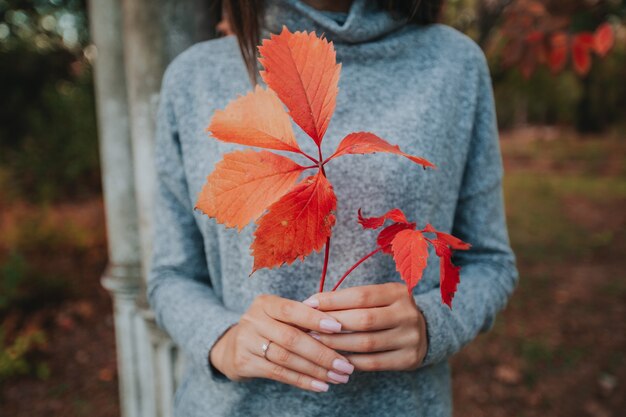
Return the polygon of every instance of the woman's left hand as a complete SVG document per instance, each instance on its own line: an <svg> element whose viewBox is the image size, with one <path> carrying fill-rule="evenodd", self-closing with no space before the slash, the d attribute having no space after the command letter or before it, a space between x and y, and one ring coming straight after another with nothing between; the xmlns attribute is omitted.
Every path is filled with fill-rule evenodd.
<svg viewBox="0 0 626 417"><path fill-rule="evenodd" d="M426 324L423 315L416 306L414 299L408 293L405 285L401 283L387 283L383 284L354 287L333 292L326 292L315 294L303 303L327 313L342 324L342 329L353 333L325 334L313 334L311 335L329 347L339 351L352 352L346 356L356 369L364 371L414 370L420 366L427 352Z"/></svg>

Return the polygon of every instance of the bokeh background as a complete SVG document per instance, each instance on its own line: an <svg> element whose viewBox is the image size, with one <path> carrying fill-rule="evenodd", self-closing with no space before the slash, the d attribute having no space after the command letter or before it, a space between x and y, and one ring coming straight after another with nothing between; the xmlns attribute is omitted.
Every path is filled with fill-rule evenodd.
<svg viewBox="0 0 626 417"><path fill-rule="evenodd" d="M626 0L529 1L525 0L448 0L442 20L473 37L485 51L491 67L506 174L505 187L508 222L521 273L520 285L492 332L481 336L453 359L455 416L623 416L626 409L626 118ZM95 50L90 40L85 0L0 0L0 413L4 416L119 416L112 305L99 280L107 260L105 223L101 189L92 66Z"/></svg>

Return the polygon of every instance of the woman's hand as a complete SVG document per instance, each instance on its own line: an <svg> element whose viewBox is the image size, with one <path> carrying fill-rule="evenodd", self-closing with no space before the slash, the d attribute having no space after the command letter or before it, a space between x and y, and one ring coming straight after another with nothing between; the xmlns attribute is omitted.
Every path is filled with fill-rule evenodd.
<svg viewBox="0 0 626 417"><path fill-rule="evenodd" d="M213 365L231 380L237 381L258 377L271 379L307 390L319 392L327 391L329 387L326 382L337 383L346 383L354 368L344 357L306 333L311 330L323 335L341 332L341 324L327 314L309 307L302 303L270 295L262 295L257 297L238 323L227 331L211 349L210 360ZM263 346L271 341L264 357Z"/></svg>
<svg viewBox="0 0 626 417"><path fill-rule="evenodd" d="M354 333L330 334L313 335L328 347L339 351L357 352L346 356L356 369L366 371L413 370L420 366L427 351L426 322L423 316L416 306L414 300L408 293L405 285L400 283L385 283L387 284L354 287L333 292L318 293L303 302L308 305L328 313L341 323L343 329Z"/></svg>

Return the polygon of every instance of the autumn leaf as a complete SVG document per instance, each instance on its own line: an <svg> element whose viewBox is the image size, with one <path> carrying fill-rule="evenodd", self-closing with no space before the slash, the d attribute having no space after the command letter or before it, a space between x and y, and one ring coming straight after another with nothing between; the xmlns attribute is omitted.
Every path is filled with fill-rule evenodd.
<svg viewBox="0 0 626 417"><path fill-rule="evenodd" d="M207 129L212 136L222 141L227 142L270 149L297 152L301 152L295 138L290 119L277 96L271 90L265 90L258 85L253 91L230 102L226 108L215 112Z"/></svg>
<svg viewBox="0 0 626 417"><path fill-rule="evenodd" d="M362 226L363 228L370 229L376 229L382 226L386 220L390 220L394 222L401 223L409 223L404 214L400 209L395 208L390 210L381 216L375 217L368 217L370 218L363 217L361 209L358 210L358 221Z"/></svg>
<svg viewBox="0 0 626 417"><path fill-rule="evenodd" d="M377 238L377 243L381 250L385 253L391 254L392 252L391 244L393 241L397 233L404 230L409 229L413 230L417 227L415 223L394 223L381 230Z"/></svg>
<svg viewBox="0 0 626 417"><path fill-rule="evenodd" d="M567 62L568 52L568 44L569 40L567 35L565 32L559 31L551 35L550 42L550 51L548 61L549 66L553 73L557 73L563 70Z"/></svg>
<svg viewBox="0 0 626 417"><path fill-rule="evenodd" d="M614 45L614 33L610 23L604 23L598 27L594 33L593 46L594 51L601 57L604 57Z"/></svg>
<svg viewBox="0 0 626 417"><path fill-rule="evenodd" d="M257 219L268 206L280 198L294 185L304 168L288 158L266 151L258 151L247 150L232 152L224 155L223 160L218 163L214 171L209 175L205 184L197 199L196 208L228 227L236 227L240 230L253 220Z"/></svg>
<svg viewBox="0 0 626 417"><path fill-rule="evenodd" d="M325 163L344 155L383 152L399 155L425 167L435 167L425 159L404 153L396 146L369 132L359 132L347 135L331 158L324 159L321 144L335 109L341 65L336 63L336 55L332 43L318 37L313 33L299 32L291 33L284 27L280 35L273 35L260 46L260 61L264 68L261 74L269 89L258 86L251 92L232 101L225 108L214 113L207 130L216 140L243 145L297 153L312 161L314 165L302 166L289 158L267 151L237 151L226 154L209 176L199 195L195 208L227 227L236 227L240 230L255 219L257 225L250 248L254 259L253 272L261 268L271 268L294 262L326 247L320 285L322 291L328 264L331 232L334 225L337 200L332 186L326 177ZM392 210L379 218L359 219L365 227L379 228L387 219L395 223L380 234L379 241L385 241L385 251L391 252L391 243L400 230L415 230L415 224L408 222L401 210ZM295 138L290 117L316 142L318 154L317 158L302 151ZM317 172L296 184L302 171L314 168Z"/></svg>
<svg viewBox="0 0 626 417"><path fill-rule="evenodd" d="M407 229L401 231L396 234L391 244L393 257L396 264L396 268L402 279L406 282L409 293L415 287L421 278L424 270L427 266L428 252L427 242L420 231Z"/></svg>
<svg viewBox="0 0 626 417"><path fill-rule="evenodd" d="M349 134L342 140L334 154L329 157L327 161L340 156L350 154L369 154L379 152L389 153L399 155L407 158L413 162L421 165L425 167L435 168L435 165L423 158L418 157L402 152L398 145L392 145L386 141L374 134L369 132L355 132Z"/></svg>
<svg viewBox="0 0 626 417"><path fill-rule="evenodd" d="M470 249L471 245L452 235L447 233L438 231L431 224L427 224L423 230L423 232L432 233L436 234L437 238L453 249L462 250L466 250Z"/></svg>
<svg viewBox="0 0 626 417"><path fill-rule="evenodd" d="M572 58L575 71L580 75L585 75L589 72L591 65L591 49L594 43L594 39L592 34L588 32L582 32L573 37L572 44Z"/></svg>
<svg viewBox="0 0 626 417"><path fill-rule="evenodd" d="M260 74L265 82L278 96L287 107L292 118L315 142L319 147L321 143L335 109L341 65L336 63L336 56L332 42L317 37L315 33L299 32L292 33L284 26L280 35L271 35L270 40L264 40L259 49L261 56L259 60L265 69Z"/></svg>
<svg viewBox="0 0 626 417"><path fill-rule="evenodd" d="M312 252L321 250L331 233L331 229L335 223L335 214L337 201L333 188L324 175L319 172L317 174L306 178L281 198L270 206L267 213L257 221L258 226L254 234L255 239L251 247L254 258L253 272L261 268L271 268L285 264L290 264L298 258L302 260Z"/></svg>
<svg viewBox="0 0 626 417"><path fill-rule="evenodd" d="M407 285L409 293L419 281L427 264L428 253L427 248L429 243L435 248L435 252L440 259L440 288L442 301L450 307L460 279L459 268L451 262L452 250L469 250L471 245L448 233L439 231L428 223L423 230L416 230L416 224L407 221L405 214L399 208L394 208L381 216L366 218L362 216L361 209L358 213L359 222L364 228L375 229L382 227L387 220L392 220L392 224L382 229L377 238L378 248L359 260L340 280L335 286L335 290L351 271L369 257L379 252L391 255L396 263L396 268ZM437 236L431 239L423 235L426 233L432 233Z"/></svg>
<svg viewBox="0 0 626 417"><path fill-rule="evenodd" d="M452 306L452 300L456 292L460 279L460 267L454 265L451 260L452 252L449 246L439 239L433 240L428 239L430 243L434 246L436 254L440 259L440 291L443 302L451 308Z"/></svg>

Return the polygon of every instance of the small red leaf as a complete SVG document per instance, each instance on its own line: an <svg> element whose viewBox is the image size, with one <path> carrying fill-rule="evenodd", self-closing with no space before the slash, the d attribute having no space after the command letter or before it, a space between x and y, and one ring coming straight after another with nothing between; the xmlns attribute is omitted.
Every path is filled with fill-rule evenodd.
<svg viewBox="0 0 626 417"><path fill-rule="evenodd" d="M572 43L572 54L574 69L580 75L584 76L589 72L591 65L591 56L590 52L594 43L594 39L592 34L588 32L583 32L574 36Z"/></svg>
<svg viewBox="0 0 626 417"><path fill-rule="evenodd" d="M335 109L341 65L336 63L336 55L332 42L317 37L315 33L299 32L292 33L284 26L280 35L273 35L258 48L261 55L259 59L265 70L260 73L266 83L278 96L287 107L292 118L315 142L319 147L321 143Z"/></svg>
<svg viewBox="0 0 626 417"><path fill-rule="evenodd" d="M400 209L396 208L390 210L386 213L381 216L377 217L368 217L370 218L363 217L361 209L358 210L358 222L366 229L376 229L380 227L384 224L385 220L390 220L397 223L409 223L404 214Z"/></svg>
<svg viewBox="0 0 626 417"><path fill-rule="evenodd" d="M451 261L452 251L442 240L429 240L430 242L434 246L436 253L440 258L440 290L443 303L447 304L451 309L452 305L452 300L456 292L460 279L460 267L454 265Z"/></svg>
<svg viewBox="0 0 626 417"><path fill-rule="evenodd" d="M435 168L435 165L423 158L418 157L402 152L397 145L392 145L386 141L374 134L369 132L355 132L348 135L342 140L334 154L329 157L327 161L340 156L350 154L369 154L379 152L391 153L405 157L417 164L427 167Z"/></svg>
<svg viewBox="0 0 626 417"><path fill-rule="evenodd" d="M415 223L394 223L381 230L377 238L377 243L384 253L391 254L392 252L391 248L391 244L397 233L404 230L409 229L415 229L416 225Z"/></svg>
<svg viewBox="0 0 626 417"><path fill-rule="evenodd" d="M397 233L392 242L392 251L397 270L400 274L401 278L406 282L409 294L422 277L423 272L427 265L428 253L427 243L421 232L416 230L407 229Z"/></svg>
<svg viewBox="0 0 626 417"><path fill-rule="evenodd" d="M227 153L209 176L198 197L195 208L200 210L210 217L214 217L218 223L224 224L228 227L236 227L240 230L251 221L259 217L271 203L277 200L289 190L297 180L304 168L286 157L278 155L268 151L257 151L247 150Z"/></svg>
<svg viewBox="0 0 626 417"><path fill-rule="evenodd" d="M318 172L317 174L306 178L276 202L270 206L267 213L257 221L258 226L254 234L255 238L251 246L254 262L253 272L262 268L271 268L285 264L290 264L298 258L302 260L312 252L321 250L330 234L336 220L334 213L336 209L337 201L333 188L324 175Z"/></svg>
<svg viewBox="0 0 626 417"><path fill-rule="evenodd" d="M435 233L438 239L442 241L453 249L460 250L466 250L470 249L471 245L452 235L447 233L436 230L431 224L427 224L425 228L421 231L429 233Z"/></svg>
<svg viewBox="0 0 626 417"><path fill-rule="evenodd" d="M593 49L600 57L604 57L614 45L614 33L612 27L609 23L604 23L597 28L594 34L594 40Z"/></svg>

